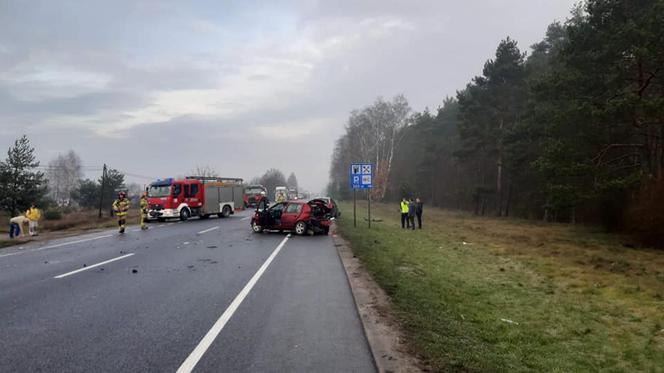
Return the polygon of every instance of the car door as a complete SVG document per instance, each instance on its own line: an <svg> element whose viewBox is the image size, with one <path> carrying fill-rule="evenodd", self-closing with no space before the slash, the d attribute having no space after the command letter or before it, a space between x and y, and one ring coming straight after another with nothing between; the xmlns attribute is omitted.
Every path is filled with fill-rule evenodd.
<svg viewBox="0 0 664 373"><path fill-rule="evenodd" d="M283 212L285 208L285 203L277 203L268 209L267 217L267 223L263 225L265 229L281 229Z"/></svg>
<svg viewBox="0 0 664 373"><path fill-rule="evenodd" d="M293 229L302 211L302 203L288 203L282 215L281 222L281 229Z"/></svg>

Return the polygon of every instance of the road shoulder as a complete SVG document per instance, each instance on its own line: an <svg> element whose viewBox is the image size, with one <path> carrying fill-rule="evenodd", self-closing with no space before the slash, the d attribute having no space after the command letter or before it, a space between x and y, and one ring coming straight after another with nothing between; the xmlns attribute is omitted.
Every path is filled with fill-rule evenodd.
<svg viewBox="0 0 664 373"><path fill-rule="evenodd" d="M379 372L422 372L427 371L425 365L409 352L405 344L404 334L398 322L392 312L389 298L382 288L373 280L371 276L361 263L359 259L355 257L349 243L334 228L331 233L334 244L337 250L347 276L363 327L375 362Z"/></svg>

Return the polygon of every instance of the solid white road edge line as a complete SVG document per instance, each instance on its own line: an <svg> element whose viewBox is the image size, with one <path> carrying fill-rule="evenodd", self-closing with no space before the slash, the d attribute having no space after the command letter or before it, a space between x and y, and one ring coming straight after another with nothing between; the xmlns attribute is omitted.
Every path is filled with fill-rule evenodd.
<svg viewBox="0 0 664 373"><path fill-rule="evenodd" d="M291 235L289 233L281 242L240 292L229 306L186 359L181 365L176 373L188 373L192 371L210 346L219 334L257 282L283 247Z"/></svg>
<svg viewBox="0 0 664 373"><path fill-rule="evenodd" d="M199 232L197 232L198 235L203 234L214 230L219 229L219 226L215 226L210 228L209 228Z"/></svg>
<svg viewBox="0 0 664 373"><path fill-rule="evenodd" d="M83 239L74 241L65 242L58 244L41 247L35 249L0 255L0 259L2 257L14 255L23 253L40 251L42 250L60 247L68 245L91 241L110 237L113 235L104 235L87 239Z"/></svg>
<svg viewBox="0 0 664 373"><path fill-rule="evenodd" d="M56 279L60 279L80 272L94 268L99 266L119 260L129 257L134 255L134 253L130 253L125 255L108 260L92 265L76 270L60 275L53 277Z"/></svg>

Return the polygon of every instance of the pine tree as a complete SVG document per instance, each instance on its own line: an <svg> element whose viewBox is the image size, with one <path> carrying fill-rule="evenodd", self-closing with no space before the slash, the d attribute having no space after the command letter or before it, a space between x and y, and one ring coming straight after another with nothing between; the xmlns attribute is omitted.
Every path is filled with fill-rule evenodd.
<svg viewBox="0 0 664 373"><path fill-rule="evenodd" d="M40 165L34 154L35 149L30 146L30 142L26 135L24 135L15 141L14 146L8 149L6 161L0 162L0 208L14 216L20 211L26 210L33 202L38 203L43 199L47 191L46 181L44 173L35 169Z"/></svg>

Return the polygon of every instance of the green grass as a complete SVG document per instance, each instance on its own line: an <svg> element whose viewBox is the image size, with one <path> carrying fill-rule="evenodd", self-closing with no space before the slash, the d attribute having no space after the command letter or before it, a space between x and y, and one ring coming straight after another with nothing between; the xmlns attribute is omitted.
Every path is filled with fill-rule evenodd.
<svg viewBox="0 0 664 373"><path fill-rule="evenodd" d="M373 217L383 221L373 223L370 231L363 216L358 219L358 227L353 229L352 204L341 204L344 218L339 221L340 231L378 283L386 290L407 333L409 346L436 371L506 371L601 372L664 371L664 252L623 247L624 237L607 235L592 229L519 220L481 218L462 213L431 209L425 210L425 230L401 230L397 205L372 205ZM358 208L358 217L365 214L365 208Z"/></svg>

